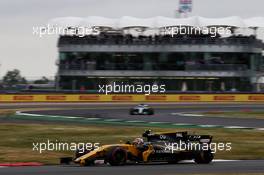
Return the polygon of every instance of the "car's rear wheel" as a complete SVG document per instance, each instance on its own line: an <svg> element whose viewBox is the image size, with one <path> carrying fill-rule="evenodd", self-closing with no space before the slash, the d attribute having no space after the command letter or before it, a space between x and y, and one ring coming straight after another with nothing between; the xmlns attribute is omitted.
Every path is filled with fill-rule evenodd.
<svg viewBox="0 0 264 175"><path fill-rule="evenodd" d="M197 153L194 159L194 161L198 164L207 164L211 162L213 160L214 156L211 152L212 151L202 151L198 153Z"/></svg>
<svg viewBox="0 0 264 175"><path fill-rule="evenodd" d="M152 108L148 110L148 115L154 115L154 110Z"/></svg>
<svg viewBox="0 0 264 175"><path fill-rule="evenodd" d="M115 147L117 148L113 148L109 153L107 157L107 161L110 165L114 166L118 166L126 164L127 158L127 153L125 149L124 151L124 149L120 147Z"/></svg>

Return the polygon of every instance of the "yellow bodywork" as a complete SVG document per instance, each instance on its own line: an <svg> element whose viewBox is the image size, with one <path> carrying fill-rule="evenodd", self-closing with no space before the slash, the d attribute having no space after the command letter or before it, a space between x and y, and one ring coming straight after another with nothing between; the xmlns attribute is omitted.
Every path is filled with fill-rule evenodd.
<svg viewBox="0 0 264 175"><path fill-rule="evenodd" d="M125 150L134 156L140 158L142 158L144 162L147 162L148 160L149 155L153 153L153 147L150 145L148 145L148 149L144 151L143 152L138 149L136 145L130 144L113 144L109 145L104 145L82 156L75 159L76 164L77 163L80 163L80 165L85 165L86 160L94 160L98 158L105 158L111 149L115 147L119 147Z"/></svg>

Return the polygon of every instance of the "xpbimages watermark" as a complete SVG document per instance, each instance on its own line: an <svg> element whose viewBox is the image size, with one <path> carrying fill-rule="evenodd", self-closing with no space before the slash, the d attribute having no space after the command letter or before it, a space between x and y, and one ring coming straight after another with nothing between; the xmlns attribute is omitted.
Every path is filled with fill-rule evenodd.
<svg viewBox="0 0 264 175"><path fill-rule="evenodd" d="M99 148L100 144L101 143L93 143L89 142L85 143L80 143L70 142L72 143L65 142L61 142L57 140L53 141L52 141L48 139L46 142L33 142L32 145L33 146L32 150L37 152L42 153L45 151L74 151L78 150L79 153L83 153L88 150L89 151L94 150Z"/></svg>
<svg viewBox="0 0 264 175"><path fill-rule="evenodd" d="M113 84L103 85L98 85L99 91L97 92L102 93L103 93L107 95L110 93L144 93L145 95L149 95L152 93L165 93L166 89L164 88L167 86L163 85L157 85L155 84L151 85L143 84L145 85L136 84L138 85L130 84L124 84L123 82L119 83L114 82Z"/></svg>
<svg viewBox="0 0 264 175"><path fill-rule="evenodd" d="M219 34L220 35L231 35L232 33L232 27L204 27L186 26L178 26L176 27L164 27L164 34L171 35L171 37L173 37L179 35L209 35L214 38L215 37Z"/></svg>
<svg viewBox="0 0 264 175"><path fill-rule="evenodd" d="M165 149L164 151L169 153L173 153L179 151L191 150L192 151L198 151L202 150L203 151L207 151L211 150L212 153L216 153L218 151L231 151L232 147L232 143L230 142L224 143L218 142L220 143L205 143L191 142L187 143L182 141L178 142L172 143L165 143Z"/></svg>
<svg viewBox="0 0 264 175"><path fill-rule="evenodd" d="M46 26L33 26L33 35L40 36L38 37L42 37L45 35L63 35L74 36L83 37L87 35L91 35L91 34L95 35L100 33L99 27L84 27L80 26L76 27L64 27L53 25L48 25Z"/></svg>

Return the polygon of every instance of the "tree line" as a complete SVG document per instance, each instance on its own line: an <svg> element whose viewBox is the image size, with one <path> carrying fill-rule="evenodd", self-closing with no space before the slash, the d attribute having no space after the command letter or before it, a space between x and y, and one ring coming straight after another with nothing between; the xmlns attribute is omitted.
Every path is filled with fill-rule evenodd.
<svg viewBox="0 0 264 175"><path fill-rule="evenodd" d="M6 86L12 86L22 84L28 84L28 80L26 78L22 76L20 70L16 69L8 71L7 71L5 75L4 75L2 80L2 84ZM46 77L44 76L39 79L33 81L32 83L35 84L46 84L50 82L50 80Z"/></svg>

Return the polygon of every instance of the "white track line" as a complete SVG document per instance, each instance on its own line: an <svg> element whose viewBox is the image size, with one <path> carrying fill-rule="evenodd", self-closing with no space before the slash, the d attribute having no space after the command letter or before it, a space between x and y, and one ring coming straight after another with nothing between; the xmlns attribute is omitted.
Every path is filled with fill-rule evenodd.
<svg viewBox="0 0 264 175"><path fill-rule="evenodd" d="M185 113L171 113L171 115L185 116L188 117L188 116L193 117L202 117L205 115L199 114Z"/></svg>
<svg viewBox="0 0 264 175"><path fill-rule="evenodd" d="M134 120L129 120L124 122L131 123L142 123L146 121Z"/></svg>
<svg viewBox="0 0 264 175"><path fill-rule="evenodd" d="M171 125L176 125L177 127L177 125L181 126L182 124L182 126L187 125L193 125L195 124L185 123L174 123Z"/></svg>
<svg viewBox="0 0 264 175"><path fill-rule="evenodd" d="M205 127L210 127L208 128L213 127L219 127L219 125L200 125L198 126Z"/></svg>
<svg viewBox="0 0 264 175"><path fill-rule="evenodd" d="M224 128L233 129L244 129L249 128L251 127L238 126L224 126Z"/></svg>
<svg viewBox="0 0 264 175"><path fill-rule="evenodd" d="M110 121L108 122L119 121L124 121L121 119L106 119L103 121Z"/></svg>
<svg viewBox="0 0 264 175"><path fill-rule="evenodd" d="M38 114L35 114L25 113L18 111L16 111L16 114L19 115L32 116L37 116L41 117L45 115Z"/></svg>
<svg viewBox="0 0 264 175"><path fill-rule="evenodd" d="M169 124L169 122L149 122L147 123L154 124Z"/></svg>
<svg viewBox="0 0 264 175"><path fill-rule="evenodd" d="M84 118L82 119L89 120L99 120L101 118Z"/></svg>
<svg viewBox="0 0 264 175"><path fill-rule="evenodd" d="M230 162L239 161L243 161L241 160L232 160L218 159L214 159L213 162Z"/></svg>
<svg viewBox="0 0 264 175"><path fill-rule="evenodd" d="M264 128L256 128L256 130L264 131Z"/></svg>
<svg viewBox="0 0 264 175"><path fill-rule="evenodd" d="M230 162L239 161L243 161L241 160L232 160L218 159L213 159L212 162ZM179 162L181 163L194 163L194 160L183 160L181 161Z"/></svg>

